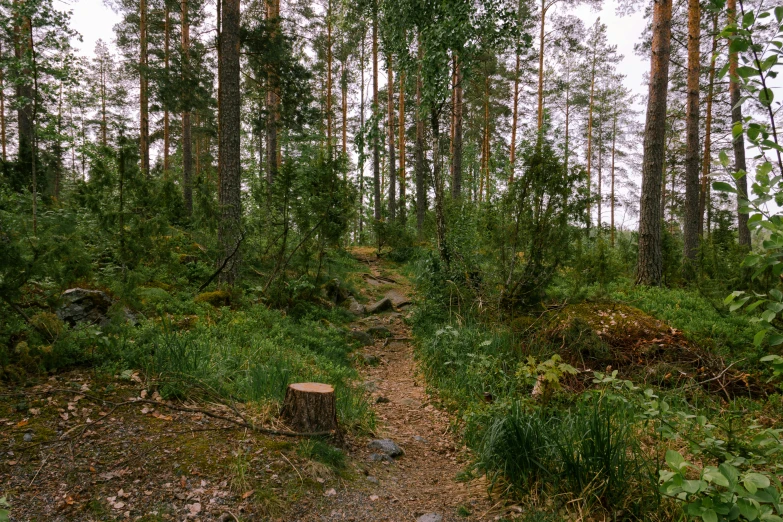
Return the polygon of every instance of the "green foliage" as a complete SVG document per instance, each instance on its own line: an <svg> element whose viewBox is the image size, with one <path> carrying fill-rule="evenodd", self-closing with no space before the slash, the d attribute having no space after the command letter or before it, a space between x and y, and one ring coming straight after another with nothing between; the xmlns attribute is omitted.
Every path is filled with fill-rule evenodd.
<svg viewBox="0 0 783 522"><path fill-rule="evenodd" d="M533 356L529 356L526 362L518 365L516 373L517 377L527 380L530 385L534 386L533 393L534 396L541 396L544 403L548 402L552 395L562 388L561 379L566 375L574 375L578 373L576 369L568 364L561 362L561 358L558 354L554 354L549 360L538 363Z"/></svg>
<svg viewBox="0 0 783 522"><path fill-rule="evenodd" d="M308 438L300 441L297 446L297 453L302 457L319 462L338 472L343 472L346 468L346 454L341 450L318 438Z"/></svg>

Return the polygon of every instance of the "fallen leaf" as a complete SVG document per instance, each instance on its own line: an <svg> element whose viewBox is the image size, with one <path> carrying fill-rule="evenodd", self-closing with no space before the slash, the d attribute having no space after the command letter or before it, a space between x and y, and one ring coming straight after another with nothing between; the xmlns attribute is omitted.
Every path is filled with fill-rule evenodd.
<svg viewBox="0 0 783 522"><path fill-rule="evenodd" d="M66 413L61 413L60 416L63 420L67 421L69 417L69 415L66 411Z"/></svg>
<svg viewBox="0 0 783 522"><path fill-rule="evenodd" d="M336 496L337 493L335 489L333 488L329 488L324 492L324 496Z"/></svg>
<svg viewBox="0 0 783 522"><path fill-rule="evenodd" d="M197 503L186 505L185 504L185 508L188 509L191 515L194 516L201 512L202 508L201 504L199 502L195 502Z"/></svg>
<svg viewBox="0 0 783 522"><path fill-rule="evenodd" d="M92 466L89 467L90 472L95 473L96 471L96 469Z"/></svg>
<svg viewBox="0 0 783 522"><path fill-rule="evenodd" d="M7 463L9 466L13 466L17 464L17 461L13 460L11 461L7 461Z"/></svg>
<svg viewBox="0 0 783 522"><path fill-rule="evenodd" d="M368 498L372 501L377 501L379 498L379 496L377 495L372 495Z"/></svg>
<svg viewBox="0 0 783 522"><path fill-rule="evenodd" d="M242 499L246 499L251 496L254 492L254 490L250 490L242 494Z"/></svg>
<svg viewBox="0 0 783 522"><path fill-rule="evenodd" d="M142 399L146 399L148 392L147 394L147 390L142 390L140 394L140 396Z"/></svg>
<svg viewBox="0 0 783 522"><path fill-rule="evenodd" d="M187 480L186 482L186 478L183 474L180 479L180 484L182 488L185 488L186 486Z"/></svg>
<svg viewBox="0 0 783 522"><path fill-rule="evenodd" d="M141 411L142 414L146 414L145 415L154 411L154 408L149 408L151 407L144 406Z"/></svg>
<svg viewBox="0 0 783 522"><path fill-rule="evenodd" d="M16 426L17 428L22 427L28 424L29 423L29 419L24 419L20 421L16 424Z"/></svg>
<svg viewBox="0 0 783 522"><path fill-rule="evenodd" d="M166 421L170 421L172 420L172 416L169 416L161 414L157 412L155 412L152 414L155 418Z"/></svg>
<svg viewBox="0 0 783 522"><path fill-rule="evenodd" d="M40 414L40 408L30 408L29 411L32 415L36 416Z"/></svg>

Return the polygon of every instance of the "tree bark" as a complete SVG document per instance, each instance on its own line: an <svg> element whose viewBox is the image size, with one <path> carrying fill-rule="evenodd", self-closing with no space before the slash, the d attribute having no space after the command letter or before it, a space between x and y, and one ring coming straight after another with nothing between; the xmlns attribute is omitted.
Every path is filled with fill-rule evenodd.
<svg viewBox="0 0 783 522"><path fill-rule="evenodd" d="M538 94L537 127L540 133L543 126L543 115L544 111L543 98L544 72L544 53L545 31L545 21L547 9L546 0L541 0L541 19L539 41L539 64L538 87Z"/></svg>
<svg viewBox="0 0 783 522"><path fill-rule="evenodd" d="M363 136L359 143L359 237L360 243L363 235L364 199L364 167L365 163L364 150L365 141ZM365 120L365 78L364 73L365 69L365 51L366 29L364 26L362 32L360 63L361 84L360 103L360 128L362 133L366 136L364 132Z"/></svg>
<svg viewBox="0 0 783 522"><path fill-rule="evenodd" d="M390 221L396 221L396 160L395 156L394 127L395 118L394 111L394 85L392 63L392 56L388 55L387 82L387 97L388 129L388 152L389 174L389 192L388 196L389 214Z"/></svg>
<svg viewBox="0 0 783 522"><path fill-rule="evenodd" d="M436 235L437 247L441 258L448 267L450 259L445 240L445 224L444 199L444 183L441 172L441 157L440 144L439 113L433 108L430 113L433 136L433 177L435 193Z"/></svg>
<svg viewBox="0 0 783 522"><path fill-rule="evenodd" d="M660 205L661 201L661 182L665 150L666 117L669 61L671 48L671 21L672 5L671 0L654 0L652 49L648 104L643 146L642 187L641 198L636 283L646 285L659 285L662 277L661 223Z"/></svg>
<svg viewBox="0 0 783 522"><path fill-rule="evenodd" d="M278 125L280 117L279 104L279 83L278 72L273 65L268 67L267 74L267 85L266 102L267 108L266 135L266 153L267 181L269 185L273 184L278 172ZM280 7L279 0L266 0L267 22L270 26L270 39L276 40L279 33L279 13Z"/></svg>
<svg viewBox="0 0 783 522"><path fill-rule="evenodd" d="M743 122L739 79L737 75L738 56L736 52L729 54L729 73L730 81L729 88L732 111L731 115L732 125ZM747 176L743 175L736 180L737 191L738 235L738 241L740 245L749 249L751 245L750 231L748 225L749 214L741 212L741 200L747 200ZM746 162L744 140L744 134L740 134L733 141L735 171L746 173ZM727 5L729 24L736 24L736 0L728 0Z"/></svg>
<svg viewBox="0 0 783 522"><path fill-rule="evenodd" d="M31 172L33 159L33 147L34 135L32 102L34 95L32 84L29 80L31 71L25 67L19 74L21 82L14 82L17 102L17 112L18 156L19 170L23 173L18 180L18 184L14 188L18 190L31 187L31 181L24 173ZM19 25L14 24L14 49L17 60L24 60L30 49L31 19L26 16L22 16ZM13 5L20 6L20 0L15 0Z"/></svg>
<svg viewBox="0 0 783 522"><path fill-rule="evenodd" d="M379 137L380 131L377 124L379 119L378 88L378 10L377 0L375 0L373 10L372 43L373 77L373 106L374 124L372 145L373 149L373 168L374 190L374 219L379 222L381 218L381 191Z"/></svg>
<svg viewBox="0 0 783 522"><path fill-rule="evenodd" d="M615 165L616 143L617 115L617 108L615 107L613 118L612 143L611 168L611 191L610 198L611 196L610 209L610 243L612 247L614 247L615 241Z"/></svg>
<svg viewBox="0 0 783 522"><path fill-rule="evenodd" d="M164 72L168 80L170 64L170 16L168 2L164 1ZM170 114L167 106L164 111L164 139L163 154L164 158L163 165L164 175L167 175L170 167Z"/></svg>
<svg viewBox="0 0 783 522"><path fill-rule="evenodd" d="M332 132L333 128L332 113L332 92L333 88L332 81L332 33L331 0L328 0L327 5L326 19L327 35L327 57L326 72L327 76L326 81L326 92L327 146L328 154L330 158L332 154Z"/></svg>
<svg viewBox="0 0 783 522"><path fill-rule="evenodd" d="M140 38L139 69L140 93L140 135L139 139L140 161L141 169L145 177L149 178L150 174L149 143L149 110L148 87L148 69L147 71L148 57L147 26L147 0L140 0L140 26L139 24Z"/></svg>
<svg viewBox="0 0 783 522"><path fill-rule="evenodd" d="M685 264L683 272L686 278L691 278L694 274L692 265L696 258L699 244L699 158L700 154L699 137L699 99L700 61L700 28L701 14L699 0L688 0L688 61L687 84L686 117L685 193L685 201L683 231Z"/></svg>
<svg viewBox="0 0 783 522"><path fill-rule="evenodd" d="M423 59L423 49L420 36L418 54L419 67L416 82L416 137L414 154L416 182L416 203L417 225L417 233L420 239L423 234L423 229L425 216L427 205L427 198L425 178L425 165L424 150L425 146L424 127L425 123L420 111L422 100L421 63Z"/></svg>
<svg viewBox="0 0 783 522"><path fill-rule="evenodd" d="M717 48L717 42L718 34L717 27L718 17L715 13L713 16L712 37L712 46L710 54L710 64L708 76L708 89L706 101L705 132L701 183L699 195L699 220L698 233L700 237L703 237L704 229L704 215L706 207L706 198L708 193L709 185L708 185L711 166L711 147L712 111L714 90L715 68L715 55Z"/></svg>
<svg viewBox="0 0 783 522"><path fill-rule="evenodd" d="M221 275L221 281L232 285L237 279L241 257L238 247L241 240L241 210L240 129L240 0L220 0L222 5L221 21L222 25L220 40L221 48L219 78L219 89L222 106L219 115L219 135L220 195L219 199L221 214L218 231L218 238L223 250L224 260L229 259Z"/></svg>
<svg viewBox="0 0 783 522"><path fill-rule="evenodd" d="M587 228L590 229L591 221L591 206L590 199L592 196L591 178L592 158L592 140L593 120L594 98L595 75L596 57L596 50L594 47L591 74L589 108L587 146L587 193L588 197L587 206Z"/></svg>
<svg viewBox="0 0 783 522"><path fill-rule="evenodd" d="M454 134L452 164L452 196L455 200L461 197L462 179L462 160L463 138L463 105L462 68L460 63L459 56L455 56L454 67L455 82L454 115Z"/></svg>
<svg viewBox="0 0 783 522"><path fill-rule="evenodd" d="M185 106L182 115L182 142L183 164L183 192L185 208L187 215L191 215L193 210L192 179L193 175L192 156L192 145L190 99L190 93L186 92L184 97ZM182 66L183 84L187 87L189 85L190 65L190 31L188 7L188 0L181 0L181 25Z"/></svg>
<svg viewBox="0 0 783 522"><path fill-rule="evenodd" d="M347 154L347 85L348 87L347 73L344 61L341 64L341 89L342 135L342 153L345 157Z"/></svg>
<svg viewBox="0 0 783 522"><path fill-rule="evenodd" d="M405 138L405 72L401 71L399 78L400 87L399 98L399 120L398 129L399 135L398 139L399 155L399 217L402 224L405 225L406 221L406 195L407 190L406 185L406 161Z"/></svg>
<svg viewBox="0 0 783 522"><path fill-rule="evenodd" d="M7 160L7 141L6 128L5 109L4 78L2 69L0 69L0 144L2 151L2 160L4 164ZM0 43L0 57L2 57L2 46Z"/></svg>
<svg viewBox="0 0 783 522"><path fill-rule="evenodd" d="M334 388L329 385L317 383L295 383L288 386L280 415L294 431L305 433L318 433L336 430L338 426Z"/></svg>
<svg viewBox="0 0 783 522"><path fill-rule="evenodd" d="M516 56L514 79L513 99L512 122L511 134L510 153L510 166L509 185L514 181L514 170L516 154L516 139L518 123L518 110L520 74L520 55L517 51Z"/></svg>

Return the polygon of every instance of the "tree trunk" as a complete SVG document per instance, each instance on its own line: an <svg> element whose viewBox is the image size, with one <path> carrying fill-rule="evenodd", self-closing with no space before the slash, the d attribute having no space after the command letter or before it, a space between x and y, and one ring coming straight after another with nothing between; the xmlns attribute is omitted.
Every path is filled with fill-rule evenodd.
<svg viewBox="0 0 783 522"><path fill-rule="evenodd" d="M400 89L399 96L399 122L398 127L399 135L398 139L399 155L399 217L402 224L405 225L407 216L406 215L406 162L405 139L405 73L403 70L399 76Z"/></svg>
<svg viewBox="0 0 783 522"><path fill-rule="evenodd" d="M463 98L462 75L462 68L458 56L455 56L454 71L456 80L455 85L454 128L453 154L452 161L453 170L452 177L452 198L457 199L461 196L462 180L463 116Z"/></svg>
<svg viewBox="0 0 783 522"><path fill-rule="evenodd" d="M7 144L5 112L4 80L2 68L0 69L0 143L2 151L2 160L4 164L7 160ZM2 57L2 47L0 43L0 57Z"/></svg>
<svg viewBox="0 0 783 522"><path fill-rule="evenodd" d="M364 199L364 167L365 163L364 150L366 132L364 134L365 118L365 75L364 77L366 28L363 27L361 45L361 62L360 66L361 82L360 105L360 129L363 134L362 138L359 142L359 231L359 242L361 242L363 235Z"/></svg>
<svg viewBox="0 0 783 522"><path fill-rule="evenodd" d="M425 176L424 127L425 123L420 111L422 100L421 63L423 59L423 50L420 36L418 54L419 67L416 82L416 137L414 154L416 182L416 203L417 225L417 233L420 239L423 234L423 229L425 216L427 205L427 198Z"/></svg>
<svg viewBox="0 0 783 522"><path fill-rule="evenodd" d="M591 74L589 108L587 144L587 193L588 197L587 206L587 228L590 229L591 221L591 206L590 199L592 196L591 178L592 156L592 138L593 120L594 98L595 75L596 55L596 51L594 47Z"/></svg>
<svg viewBox="0 0 783 522"><path fill-rule="evenodd" d="M141 169L145 177L149 178L150 174L149 141L149 118L148 77L147 63L148 57L147 30L147 0L140 0L140 26L139 24L140 38L139 69L140 93L140 135L139 139L140 161Z"/></svg>
<svg viewBox="0 0 783 522"><path fill-rule="evenodd" d="M220 39L221 48L219 78L219 89L222 106L219 115L219 140L220 190L219 199L221 214L218 231L218 236L226 263L221 275L221 280L228 284L233 284L237 278L240 260L239 244L241 240L241 203L240 138L240 45L239 37L240 27L240 0L220 0L222 5L222 29Z"/></svg>
<svg viewBox="0 0 783 522"><path fill-rule="evenodd" d="M374 136L372 141L373 153L374 204L374 219L379 222L381 218L381 191L380 168L380 160L379 141L378 137L380 133L377 123L379 119L378 87L378 8L376 0L373 9L372 31L373 87L373 96Z"/></svg>
<svg viewBox="0 0 783 522"><path fill-rule="evenodd" d="M272 64L267 69L267 87L266 102L267 108L266 135L266 150L267 184L272 185L278 173L278 123L280 118L279 103L279 83L278 72ZM280 7L279 0L267 0L266 4L267 12L267 23L271 25L270 39L274 41L278 38L279 24L279 11Z"/></svg>
<svg viewBox="0 0 783 522"><path fill-rule="evenodd" d="M541 17L539 41L539 64L538 87L538 94L537 128L540 134L543 124L543 115L544 111L543 96L544 74L544 52L545 30L545 21L547 8L546 5L546 0L541 0Z"/></svg>
<svg viewBox="0 0 783 522"><path fill-rule="evenodd" d="M490 145L490 136L489 107L490 85L489 75L487 75L485 82L484 105L484 127L482 153L482 167L479 200L488 201L489 187L489 167ZM482 200L482 192L485 193Z"/></svg>
<svg viewBox="0 0 783 522"><path fill-rule="evenodd" d="M597 209L596 230L597 234L601 234L602 220L602 182L603 138L603 123L604 119L602 113L599 120L598 133L598 168L597 191Z"/></svg>
<svg viewBox="0 0 783 522"><path fill-rule="evenodd" d="M322 433L336 430L338 426L334 388L330 385L317 383L295 383L288 386L280 415L294 431L305 433Z"/></svg>
<svg viewBox="0 0 783 522"><path fill-rule="evenodd" d="M345 62L341 62L341 105L342 111L342 152L343 156L347 156L347 87L348 83L347 76L347 72L345 68Z"/></svg>
<svg viewBox="0 0 783 522"><path fill-rule="evenodd" d="M164 1L164 72L168 80L170 64L170 22L168 2ZM167 106L164 111L164 139L163 154L164 158L163 165L164 176L166 176L170 167L170 115Z"/></svg>
<svg viewBox="0 0 783 522"><path fill-rule="evenodd" d="M433 134L433 177L435 193L436 235L437 246L441 258L448 267L450 261L445 239L444 188L444 183L441 172L441 162L439 118L438 112L433 108L431 111L431 123Z"/></svg>
<svg viewBox="0 0 783 522"><path fill-rule="evenodd" d="M192 170L192 146L191 123L190 100L190 93L186 92L184 97L185 107L182 114L182 137L183 169L183 192L185 208L187 215L191 215L193 210L192 179L193 175ZM187 87L189 84L190 66L190 57L189 53L190 45L188 0L181 0L181 21L182 25L181 32L182 62L183 84Z"/></svg>
<svg viewBox="0 0 783 522"><path fill-rule="evenodd" d="M107 140L107 125L106 102L106 88L107 76L105 56L102 56L100 63L100 79L101 113L101 143L103 147L107 147L108 143Z"/></svg>
<svg viewBox="0 0 783 522"><path fill-rule="evenodd" d="M715 55L717 48L717 41L718 35L717 26L718 18L717 13L713 15L712 38L712 48L710 54L710 61L708 87L706 102L704 149L702 163L702 173L700 190L699 195L699 214L698 235L703 238L704 228L704 215L706 207L706 198L708 191L709 176L711 167L711 141L712 113L714 86L715 70Z"/></svg>
<svg viewBox="0 0 783 522"><path fill-rule="evenodd" d="M643 145L643 157L637 268L636 283L646 285L659 285L662 277L661 225L660 205L661 201L661 181L665 150L666 118L669 62L671 46L671 19L672 5L671 0L654 0L652 49L648 104Z"/></svg>
<svg viewBox="0 0 783 522"><path fill-rule="evenodd" d="M732 112L731 116L732 124L741 124L743 120L739 79L737 75L738 56L736 52L729 54L729 72L730 82L729 87ZM744 175L736 180L738 195L737 199L738 215L738 241L740 245L749 249L751 245L751 239L748 224L749 214L741 212L741 200L747 200L747 176ZM735 163L734 167L737 172L746 172L746 164L744 140L744 134L740 134L733 141L733 147ZM736 24L736 0L728 0L727 5L729 24Z"/></svg>
<svg viewBox="0 0 783 522"><path fill-rule="evenodd" d="M327 57L326 71L327 75L326 82L326 91L327 143L327 150L330 158L332 154L332 130L333 126L332 115L332 92L333 88L332 83L332 31L331 0L328 0L327 5L326 19L327 33Z"/></svg>
<svg viewBox="0 0 783 522"><path fill-rule="evenodd" d="M395 119L394 110L394 85L392 63L392 55L388 56L387 92L388 126L388 152L389 174L389 191L388 200L390 221L396 221L396 180L397 176L396 171L395 145L394 138L394 123Z"/></svg>
<svg viewBox="0 0 783 522"><path fill-rule="evenodd" d="M514 181L514 169L516 154L516 138L518 123L518 110L520 74L520 55L517 51L516 56L514 79L513 101L512 120L510 154L510 166L509 185Z"/></svg>
<svg viewBox="0 0 783 522"><path fill-rule="evenodd" d="M610 209L610 243L612 247L614 247L615 241L615 165L616 143L617 115L617 108L615 107L613 118L612 143L611 168L611 191L610 198L611 196Z"/></svg>
<svg viewBox="0 0 783 522"><path fill-rule="evenodd" d="M685 193L685 201L683 231L685 264L684 274L687 279L694 276L692 263L695 261L698 250L699 236L698 232L699 226L699 157L700 153L699 140L699 91L700 69L700 24L701 16L699 0L688 0L688 61L687 84L686 117Z"/></svg>
<svg viewBox="0 0 783 522"><path fill-rule="evenodd" d="M18 156L19 169L22 173L31 172L33 157L33 145L34 137L32 100L34 96L33 87L29 79L31 71L26 66L19 74L20 82L14 82L16 92L18 148L17 152ZM30 51L29 47L31 30L31 21L29 17L23 16L20 25L14 25L14 49L17 60L27 63L26 57ZM31 187L29 178L23 173L14 188L18 190ZM13 5L18 6L21 0L15 0Z"/></svg>

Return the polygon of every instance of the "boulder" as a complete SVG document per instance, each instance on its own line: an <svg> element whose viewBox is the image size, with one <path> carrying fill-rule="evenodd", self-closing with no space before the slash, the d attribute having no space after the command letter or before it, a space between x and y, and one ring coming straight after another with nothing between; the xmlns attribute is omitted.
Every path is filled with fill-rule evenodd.
<svg viewBox="0 0 783 522"><path fill-rule="evenodd" d="M396 290L392 289L387 292L384 297L390 299L394 307L401 307L410 304L410 300L403 294Z"/></svg>
<svg viewBox="0 0 783 522"><path fill-rule="evenodd" d="M437 513L428 513L418 517L415 522L443 522L443 516Z"/></svg>
<svg viewBox="0 0 783 522"><path fill-rule="evenodd" d="M363 316L365 312L365 306L359 303L353 296L349 296L346 302L347 307L349 311L353 314L357 316Z"/></svg>
<svg viewBox="0 0 783 522"><path fill-rule="evenodd" d="M109 309L114 302L109 295L103 291L80 288L72 288L63 292L60 298L61 304L55 313L61 320L74 326L78 323L84 323L104 325L109 321L108 314Z"/></svg>
<svg viewBox="0 0 783 522"><path fill-rule="evenodd" d="M377 439L372 441L367 445L371 449L376 450L390 457L396 457L400 456L404 454L404 452L395 442L390 439Z"/></svg>
<svg viewBox="0 0 783 522"><path fill-rule="evenodd" d="M388 297L384 297L384 298L366 307L366 312L369 314L375 314L394 309L392 301Z"/></svg>
<svg viewBox="0 0 783 522"><path fill-rule="evenodd" d="M373 339L371 335L365 332L361 331L351 331L348 333L348 337L361 343L361 346L368 346L373 344Z"/></svg>

